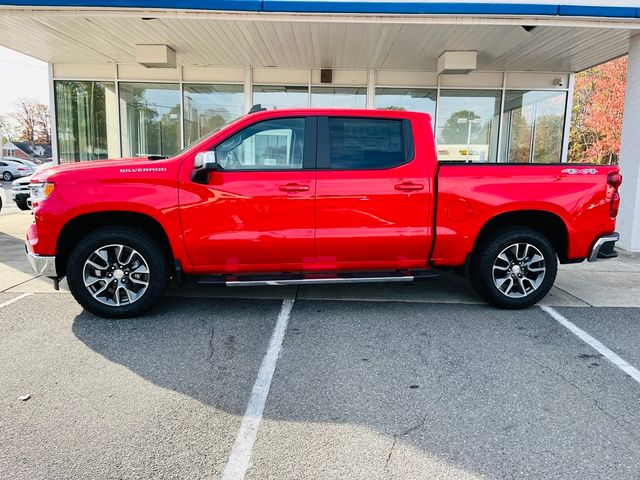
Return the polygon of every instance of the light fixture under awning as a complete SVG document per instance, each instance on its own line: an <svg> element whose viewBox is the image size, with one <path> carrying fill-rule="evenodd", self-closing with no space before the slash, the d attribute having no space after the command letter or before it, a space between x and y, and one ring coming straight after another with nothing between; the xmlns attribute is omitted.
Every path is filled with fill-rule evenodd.
<svg viewBox="0 0 640 480"><path fill-rule="evenodd" d="M467 74L476 69L477 65L477 51L445 51L438 59L438 74Z"/></svg>
<svg viewBox="0 0 640 480"><path fill-rule="evenodd" d="M166 45L135 45L135 54L137 63L148 68L176 68L176 53L173 49Z"/></svg>

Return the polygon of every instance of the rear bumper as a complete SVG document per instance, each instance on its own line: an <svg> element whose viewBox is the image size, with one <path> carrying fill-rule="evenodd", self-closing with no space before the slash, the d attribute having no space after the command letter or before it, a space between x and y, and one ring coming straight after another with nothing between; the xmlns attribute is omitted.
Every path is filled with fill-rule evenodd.
<svg viewBox="0 0 640 480"><path fill-rule="evenodd" d="M614 248L616 243L619 239L619 234L616 232L606 235L598 238L593 247L589 256L588 261L593 262L598 260L616 258L618 255Z"/></svg>
<svg viewBox="0 0 640 480"><path fill-rule="evenodd" d="M48 277L57 278L59 277L56 268L56 256L46 256L38 255L30 251L28 241L25 245L25 249L28 260L35 273Z"/></svg>

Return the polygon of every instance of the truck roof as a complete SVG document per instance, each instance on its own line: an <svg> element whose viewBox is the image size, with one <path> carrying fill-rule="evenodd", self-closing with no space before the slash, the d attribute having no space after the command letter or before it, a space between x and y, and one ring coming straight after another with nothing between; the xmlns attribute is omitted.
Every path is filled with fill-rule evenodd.
<svg viewBox="0 0 640 480"><path fill-rule="evenodd" d="M396 118L401 117L406 118L425 117L431 122L431 115L424 112L419 112L396 109L358 109L336 108L292 108L288 109L269 109L247 114L253 118L264 116L265 118L272 117L295 115L315 115L322 116L324 115L335 116L376 117L385 118Z"/></svg>

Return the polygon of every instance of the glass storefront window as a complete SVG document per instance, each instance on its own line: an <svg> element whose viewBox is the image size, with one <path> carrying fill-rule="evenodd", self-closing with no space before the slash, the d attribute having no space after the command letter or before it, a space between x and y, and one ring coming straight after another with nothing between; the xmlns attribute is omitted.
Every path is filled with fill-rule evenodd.
<svg viewBox="0 0 640 480"><path fill-rule="evenodd" d="M185 145L189 144L206 134L233 120L242 116L244 112L244 90L242 85L217 85L185 84L183 88L184 102L184 129Z"/></svg>
<svg viewBox="0 0 640 480"><path fill-rule="evenodd" d="M375 93L375 109L386 109L425 112L434 117L436 107L437 91L433 89L397 88L376 88Z"/></svg>
<svg viewBox="0 0 640 480"><path fill-rule="evenodd" d="M349 87L312 87L311 92L311 106L315 108L357 108L364 109L366 106L366 87L359 88Z"/></svg>
<svg viewBox="0 0 640 480"><path fill-rule="evenodd" d="M119 83L122 145L123 156L172 155L181 148L180 134L180 87L176 84L148 83Z"/></svg>
<svg viewBox="0 0 640 480"><path fill-rule="evenodd" d="M516 163L552 163L561 161L561 155L567 95L566 92L542 91L507 91L505 98L505 109L503 119L503 130L501 156L502 161Z"/></svg>
<svg viewBox="0 0 640 480"><path fill-rule="evenodd" d="M59 160L63 163L96 159L114 158L119 156L119 140L117 130L117 104L115 94L115 82L70 81L55 81L55 97L57 124L57 136Z"/></svg>
<svg viewBox="0 0 640 480"><path fill-rule="evenodd" d="M309 89L305 86L267 86L253 85L253 104L261 104L263 108L272 109L301 108L306 108L309 104Z"/></svg>
<svg viewBox="0 0 640 480"><path fill-rule="evenodd" d="M181 92L180 85L156 82L121 82L56 80L54 85L57 123L58 153L61 163L123 156L172 155L188 144L242 116L246 109L244 87L238 84L184 84ZM502 91L474 89L441 89L440 94L433 88L376 87L374 99L374 108L425 112L438 117L434 120L439 159L443 161L532 163L549 163L561 161L567 98L567 91L506 90L504 101L504 112L500 112ZM316 108L366 108L367 88L361 87L254 85L252 102L268 109L305 108L310 105ZM181 118L180 94L183 94L183 114ZM500 146L497 141L499 127L502 131ZM181 121L185 138L181 138Z"/></svg>
<svg viewBox="0 0 640 480"><path fill-rule="evenodd" d="M501 91L481 90L441 90L436 126L436 132L439 161L492 162L497 162L497 143L501 96Z"/></svg>

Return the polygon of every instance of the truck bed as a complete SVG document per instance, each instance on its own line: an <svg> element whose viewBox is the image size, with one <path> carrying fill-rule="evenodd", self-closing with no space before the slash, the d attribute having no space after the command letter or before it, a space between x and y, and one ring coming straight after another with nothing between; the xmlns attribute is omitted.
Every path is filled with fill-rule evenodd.
<svg viewBox="0 0 640 480"><path fill-rule="evenodd" d="M609 215L612 189L607 183L608 175L619 172L619 167L587 164L476 164L440 163L437 178L436 238L432 256L432 264L436 266L458 266L465 263L466 252L470 252L483 227L502 218L527 215L536 216L537 212L550 212L564 224L565 232L558 231L557 235L566 237L566 250L560 254L560 262L577 262L585 259L596 238L601 235L613 232L616 220Z"/></svg>

